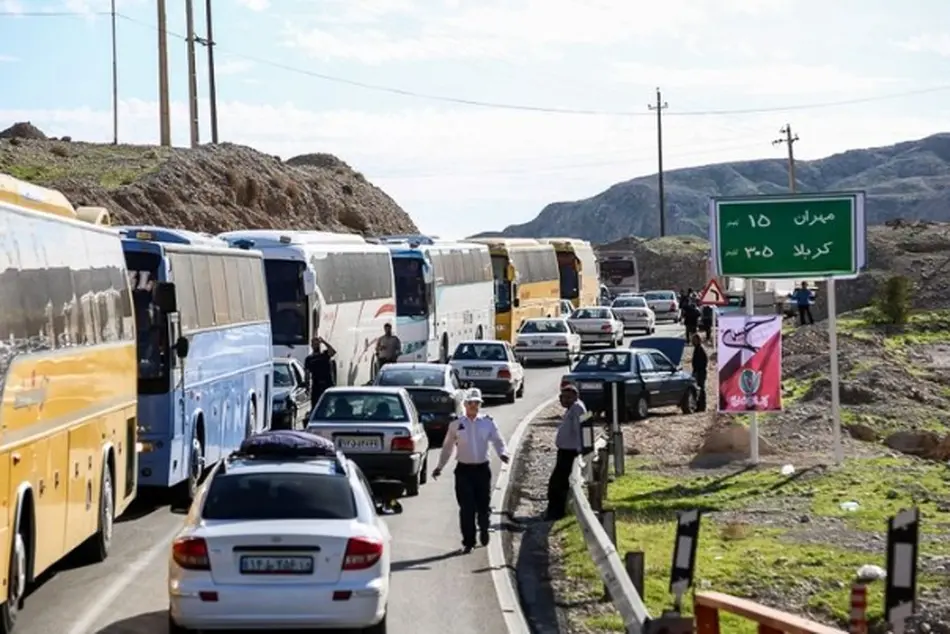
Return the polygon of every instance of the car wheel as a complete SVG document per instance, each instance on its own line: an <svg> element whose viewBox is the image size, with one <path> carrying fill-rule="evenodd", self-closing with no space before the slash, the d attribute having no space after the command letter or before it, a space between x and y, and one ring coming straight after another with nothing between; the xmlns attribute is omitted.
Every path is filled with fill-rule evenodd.
<svg viewBox="0 0 950 634"><path fill-rule="evenodd" d="M518 389L516 392L516 398L520 398L524 396L525 384L525 380L526 379L522 378Z"/></svg>
<svg viewBox="0 0 950 634"><path fill-rule="evenodd" d="M680 405L681 411L685 414L694 414L698 409L698 400L696 392L692 389L688 389L684 395Z"/></svg>
<svg viewBox="0 0 950 634"><path fill-rule="evenodd" d="M13 536L11 551L9 574L9 585L7 595L7 600L0 608L0 632L9 633L14 631L25 593L27 578L27 551L26 544L22 530L19 526Z"/></svg>
<svg viewBox="0 0 950 634"><path fill-rule="evenodd" d="M634 418L637 420L643 420L649 416L649 404L646 396L641 394L637 396L634 405Z"/></svg>
<svg viewBox="0 0 950 634"><path fill-rule="evenodd" d="M98 563L104 561L107 557L111 546L114 524L114 515L113 486L110 472L107 466L103 466L103 471L100 489L100 496L98 514L98 532L91 537L83 546L83 558L90 563Z"/></svg>
<svg viewBox="0 0 950 634"><path fill-rule="evenodd" d="M515 402L517 397L516 394L516 390L512 389L511 391L506 394L504 398L504 402L510 404Z"/></svg>
<svg viewBox="0 0 950 634"><path fill-rule="evenodd" d="M381 621L374 625L363 629L363 634L386 634L387 630L386 621L387 619L385 613Z"/></svg>
<svg viewBox="0 0 950 634"><path fill-rule="evenodd" d="M411 497L418 496L420 491L421 479L421 470L405 481L406 492L406 496Z"/></svg>
<svg viewBox="0 0 950 634"><path fill-rule="evenodd" d="M194 631L189 629L178 624L172 617L170 613L168 615L168 630L169 634L185 634Z"/></svg>
<svg viewBox="0 0 950 634"><path fill-rule="evenodd" d="M422 462L420 469L420 479L419 477L420 484L426 484L428 479L428 460L427 455Z"/></svg>

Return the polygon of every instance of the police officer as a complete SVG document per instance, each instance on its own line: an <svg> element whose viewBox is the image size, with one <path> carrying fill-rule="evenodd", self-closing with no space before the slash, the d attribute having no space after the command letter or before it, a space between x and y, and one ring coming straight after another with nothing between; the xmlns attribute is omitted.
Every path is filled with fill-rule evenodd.
<svg viewBox="0 0 950 634"><path fill-rule="evenodd" d="M470 388L464 396L465 414L450 424L443 445L438 464L431 475L437 479L457 446L457 463L455 471L455 492L459 510L459 520L462 537L463 552L470 553L475 546L477 525L481 545L486 546L489 541L489 528L491 477L489 458L489 445L493 446L503 463L507 463L509 459L505 443L494 420L489 416L480 414L479 410L483 400L479 388Z"/></svg>

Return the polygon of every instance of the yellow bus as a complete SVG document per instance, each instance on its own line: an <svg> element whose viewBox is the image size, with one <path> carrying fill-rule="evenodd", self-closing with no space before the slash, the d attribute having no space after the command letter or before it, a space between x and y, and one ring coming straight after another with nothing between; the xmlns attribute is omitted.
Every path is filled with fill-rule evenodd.
<svg viewBox="0 0 950 634"><path fill-rule="evenodd" d="M589 242L570 238L545 238L540 242L552 245L556 252L559 271L560 287L560 298L570 300L575 308L583 306L595 306L599 304L600 294L599 268L593 248Z"/></svg>
<svg viewBox="0 0 950 634"><path fill-rule="evenodd" d="M553 246L531 239L517 239L486 238L472 240L489 246L495 287L495 339L513 342L523 320L534 317L555 316L559 314L559 279L557 259Z"/></svg>
<svg viewBox="0 0 950 634"><path fill-rule="evenodd" d="M136 494L137 450L136 394L137 366L135 325L127 271L118 233L110 228L109 214L102 208L73 208L61 193L31 185L0 173L0 432L0 495L4 505L0 517L0 575L1 583L0 632L12 632L27 588L33 580L77 547L91 563L105 559L110 549L114 518L123 512Z"/></svg>

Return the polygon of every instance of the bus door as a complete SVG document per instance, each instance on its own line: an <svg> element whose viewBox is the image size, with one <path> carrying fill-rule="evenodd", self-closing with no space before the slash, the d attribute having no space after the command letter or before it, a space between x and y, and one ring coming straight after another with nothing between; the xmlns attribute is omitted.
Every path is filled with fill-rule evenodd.
<svg viewBox="0 0 950 634"><path fill-rule="evenodd" d="M169 414L172 418L173 441L170 448L177 446L173 439L183 439L181 444L177 445L181 453L179 462L187 472L187 461L190 454L190 439L193 432L187 416L185 381L185 365L189 350L189 341L182 333L177 303L177 292L174 283L163 282L156 285L154 292L154 302L158 309L166 315L165 324L167 331L167 362L169 370L168 395Z"/></svg>
<svg viewBox="0 0 950 634"><path fill-rule="evenodd" d="M421 273L424 284L424 301L426 317L426 361L436 358L441 343L438 339L438 314L439 308L435 299L435 280L432 266L429 260L424 258L422 262L422 268Z"/></svg>

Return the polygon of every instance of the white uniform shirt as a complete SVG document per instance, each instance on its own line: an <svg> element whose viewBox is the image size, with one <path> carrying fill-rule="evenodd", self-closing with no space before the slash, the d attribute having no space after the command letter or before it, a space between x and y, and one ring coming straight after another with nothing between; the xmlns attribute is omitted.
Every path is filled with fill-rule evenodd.
<svg viewBox="0 0 950 634"><path fill-rule="evenodd" d="M451 458L453 450L457 449L457 459L459 463L468 464L477 464L489 462L489 445L493 446L498 456L507 456L507 449L495 422L489 415L479 415L474 420L463 415L449 425L441 451L438 467L441 470Z"/></svg>

